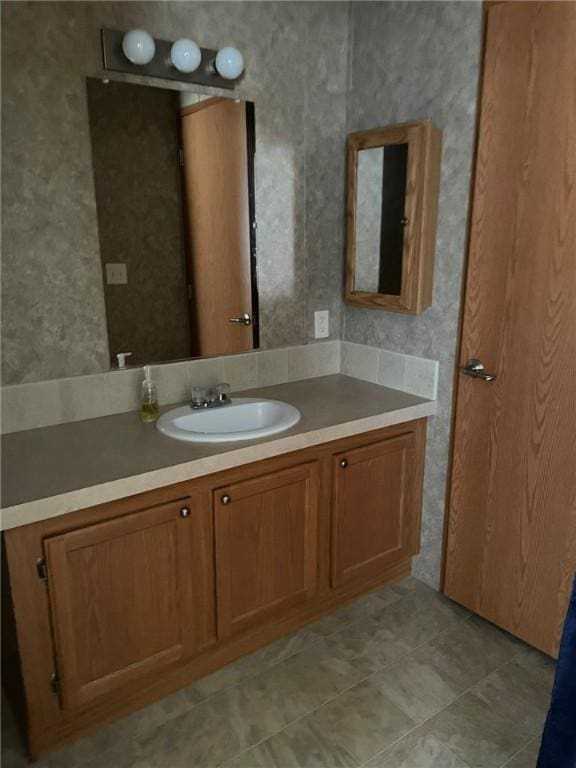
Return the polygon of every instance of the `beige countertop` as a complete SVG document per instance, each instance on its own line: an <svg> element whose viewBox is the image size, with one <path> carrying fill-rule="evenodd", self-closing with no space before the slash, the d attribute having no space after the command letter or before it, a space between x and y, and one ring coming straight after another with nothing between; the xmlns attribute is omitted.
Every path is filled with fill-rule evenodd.
<svg viewBox="0 0 576 768"><path fill-rule="evenodd" d="M162 435L153 424L142 424L137 411L10 434L2 437L2 511L1 530L8 529L208 474L348 436L432 415L436 412L436 403L413 395L341 375L334 375L241 392L241 396L274 398L293 404L301 411L302 419L293 429L263 440L220 444L198 444L181 442Z"/></svg>

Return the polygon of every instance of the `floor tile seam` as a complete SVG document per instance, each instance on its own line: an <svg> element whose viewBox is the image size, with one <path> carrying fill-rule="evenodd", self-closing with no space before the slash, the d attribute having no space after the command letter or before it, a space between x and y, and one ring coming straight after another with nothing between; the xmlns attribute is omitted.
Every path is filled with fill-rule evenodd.
<svg viewBox="0 0 576 768"><path fill-rule="evenodd" d="M363 768L369 761L391 749L396 744L411 733L424 726L430 721L452 706L484 681L490 676L501 670L511 662L515 656L497 667L478 681L469 687L446 705L433 714L423 720L412 729L380 752L375 754L357 768ZM523 744L514 755L508 758L508 763L516 755L528 746L537 737L537 733L533 736L528 741ZM452 754L454 754L447 743L439 737L435 736L440 743ZM459 759L467 765L466 761L458 755L454 755Z"/></svg>
<svg viewBox="0 0 576 768"><path fill-rule="evenodd" d="M429 639L389 662L383 667L356 681L352 684L335 695L329 698L314 708L282 726L279 730L272 733L245 749L227 759L221 766L269 740L279 735L286 730L300 721L312 715L325 706L333 702L357 686L363 683L369 682L371 678L379 674L388 667L406 658L419 649L438 637L454 628L454 625L451 625ZM458 620L457 624L461 624L470 619L471 615ZM399 738L403 738L415 729L411 729ZM401 711L400 707L395 707ZM410 715L405 715L410 719ZM373 759L374 755L369 759ZM360 768L359 764L356 768ZM414 726L417 728L418 724ZM356 759L351 755L354 760Z"/></svg>
<svg viewBox="0 0 576 768"><path fill-rule="evenodd" d="M442 630L403 654L385 663L383 666L372 673L367 678L372 677L386 670L390 667L396 665L399 661L404 660L415 653L417 651L446 634L455 629L455 627L463 624L471 619L471 616L467 616L446 627Z"/></svg>
<svg viewBox="0 0 576 768"><path fill-rule="evenodd" d="M192 709L226 690L236 687L242 684L246 681L259 675L291 659L300 654L308 651L312 648L333 637L348 628L353 624L363 619L351 619L348 621L344 622L342 626L327 634L319 636L313 640L303 648L273 662L266 664L263 669L250 673L241 679L207 695L207 696L194 704L189 708ZM398 595L396 599L387 605L395 605L408 596L406 595ZM310 624L319 621L330 616L332 614L326 614L317 619L313 619ZM305 624L300 629L305 629L309 624ZM264 645L259 651L267 647ZM280 636L279 640L283 639Z"/></svg>
<svg viewBox="0 0 576 768"><path fill-rule="evenodd" d="M525 744L521 747L510 757L504 762L500 768L505 768L510 765L513 760L524 750L530 746L539 739L538 734L532 738Z"/></svg>

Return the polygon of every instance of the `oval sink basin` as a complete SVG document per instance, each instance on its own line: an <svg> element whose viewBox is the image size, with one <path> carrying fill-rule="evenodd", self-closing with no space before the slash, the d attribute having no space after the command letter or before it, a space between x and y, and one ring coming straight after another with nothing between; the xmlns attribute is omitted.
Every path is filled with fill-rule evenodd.
<svg viewBox="0 0 576 768"><path fill-rule="evenodd" d="M205 443L231 442L263 438L286 430L297 424L301 417L299 410L290 404L274 400L246 398L234 398L230 404L212 408L194 410L189 406L184 406L165 412L158 420L156 424L159 431L168 436L178 440Z"/></svg>

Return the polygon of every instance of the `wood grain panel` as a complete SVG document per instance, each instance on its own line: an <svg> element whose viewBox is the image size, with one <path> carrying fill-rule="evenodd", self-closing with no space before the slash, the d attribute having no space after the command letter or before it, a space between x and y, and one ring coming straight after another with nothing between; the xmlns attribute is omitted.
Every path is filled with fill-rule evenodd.
<svg viewBox="0 0 576 768"><path fill-rule="evenodd" d="M498 378L490 384L461 375L458 385L444 587L446 594L546 652L555 655L576 562L576 143L576 5L572 3L516 3L495 4L488 7L483 81L460 358L460 365L477 356Z"/></svg>
<svg viewBox="0 0 576 768"><path fill-rule="evenodd" d="M183 110L181 128L184 162L185 207L188 237L189 270L192 281L191 311L195 319L192 337L196 344L194 355L230 354L253 349L253 327L229 323L229 318L252 313L252 297L250 251L250 226L246 110L245 103L230 99L216 98Z"/></svg>
<svg viewBox="0 0 576 768"><path fill-rule="evenodd" d="M224 637L286 611L309 597L316 591L318 552L317 542L319 478L319 465L312 463L304 466L278 472L242 483L230 485L214 491L218 622L218 637ZM223 502L226 498L232 499L228 505Z"/></svg>
<svg viewBox="0 0 576 768"><path fill-rule="evenodd" d="M127 681L152 672L198 651L204 643L197 636L196 622L204 623L196 608L214 616L207 598L198 603L192 570L196 565L193 555L191 529L194 524L194 512L191 498L183 504L169 504L50 538L45 541L53 622L63 705L72 708L124 685ZM184 518L179 515L183 506L190 510L190 517Z"/></svg>
<svg viewBox="0 0 576 768"><path fill-rule="evenodd" d="M417 467L415 463L415 434L409 433L385 441L337 454L333 460L333 532L331 565L333 586L338 586L352 580L366 577L386 568L396 559L415 554L419 548L419 523Z"/></svg>

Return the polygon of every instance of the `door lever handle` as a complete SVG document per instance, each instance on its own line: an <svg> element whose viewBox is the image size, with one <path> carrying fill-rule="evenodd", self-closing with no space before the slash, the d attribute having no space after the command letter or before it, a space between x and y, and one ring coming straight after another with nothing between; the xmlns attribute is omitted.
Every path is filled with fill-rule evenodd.
<svg viewBox="0 0 576 768"><path fill-rule="evenodd" d="M251 317L247 312L241 316L229 318L228 321L229 323L247 326L251 325Z"/></svg>
<svg viewBox="0 0 576 768"><path fill-rule="evenodd" d="M479 359L471 358L467 362L461 369L464 374L476 378L489 382L495 379L497 375L487 373L482 362Z"/></svg>

